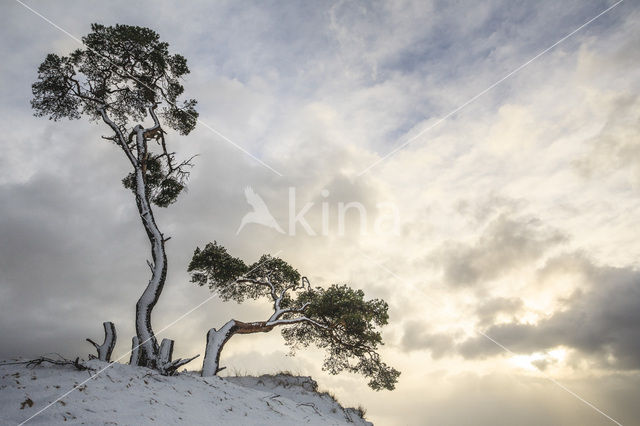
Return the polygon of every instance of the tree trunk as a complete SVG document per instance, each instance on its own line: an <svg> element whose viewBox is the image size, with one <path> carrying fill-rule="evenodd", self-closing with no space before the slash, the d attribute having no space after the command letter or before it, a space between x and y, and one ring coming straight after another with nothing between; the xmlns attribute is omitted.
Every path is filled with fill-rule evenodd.
<svg viewBox="0 0 640 426"><path fill-rule="evenodd" d="M144 227L150 243L153 263L150 263L152 274L146 288L136 304L136 333L138 340L138 365L156 369L159 347L151 325L151 313L161 293L165 282L167 269L167 262L164 244L164 237L158 228L153 215L145 182L146 164L148 158L147 143L145 136L145 130L141 125L137 125L134 129L136 140L136 147L135 156L120 128L108 117L104 104L98 110L104 120L113 130L121 147L134 167L136 204ZM149 110L155 124L148 132L160 128L160 124L153 111L154 107Z"/></svg>
<svg viewBox="0 0 640 426"><path fill-rule="evenodd" d="M174 341L170 339L164 338L160 346L158 358L159 362L159 367L161 368L167 364L171 363L172 359L174 345Z"/></svg>
<svg viewBox="0 0 640 426"><path fill-rule="evenodd" d="M226 367L220 368L219 363L220 359L220 355L224 346L231 337L235 334L249 334L261 332L269 332L275 327L271 325L266 325L266 322L258 322L246 323L234 320L231 320L218 330L214 328L210 329L207 334L207 341L204 360L203 359L202 377L207 377L214 376Z"/></svg>
<svg viewBox="0 0 640 426"><path fill-rule="evenodd" d="M87 338L86 340L90 343L96 348L97 352L97 358L101 361L110 362L111 355L116 343L116 330L114 324L111 322L104 322L103 324L105 335L104 341L102 345L99 345L91 339Z"/></svg>
<svg viewBox="0 0 640 426"><path fill-rule="evenodd" d="M214 328L210 329L207 334L207 341L203 363L202 373L202 377L208 377L217 375L218 372L222 370L219 366L220 354L224 346L234 333L235 321L231 320L218 330Z"/></svg>
<svg viewBox="0 0 640 426"><path fill-rule="evenodd" d="M151 312L158 300L165 282L167 270L167 262L163 236L157 227L149 201L149 196L146 189L143 162L146 155L146 146L142 127L138 126L136 135L138 147L139 164L135 167L136 187L136 203L151 246L152 262L151 266L152 274L147 286L136 305L136 333L140 342L140 354L139 365L156 369L159 347L151 325Z"/></svg>
<svg viewBox="0 0 640 426"><path fill-rule="evenodd" d="M139 340L137 336L132 337L132 347L129 364L133 366L138 366L139 364L140 353L139 346Z"/></svg>

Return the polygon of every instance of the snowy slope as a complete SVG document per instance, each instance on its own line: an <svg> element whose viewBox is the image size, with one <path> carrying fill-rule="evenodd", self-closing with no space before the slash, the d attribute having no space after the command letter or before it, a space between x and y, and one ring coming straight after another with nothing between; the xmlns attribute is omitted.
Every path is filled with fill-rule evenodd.
<svg viewBox="0 0 640 426"><path fill-rule="evenodd" d="M328 395L316 392L317 385L311 378L282 375L253 377L221 378L217 377L203 378L189 372L171 377L163 376L152 370L120 364L113 364L94 379L82 384L90 375L90 371L79 371L69 366L42 365L31 369L21 365L0 365L0 424L13 425L21 423L78 384L82 385L31 420L27 424L51 425L56 424L165 425L179 424L200 425L372 425L360 418L354 409L344 409ZM85 363L97 372L108 364L94 360Z"/></svg>

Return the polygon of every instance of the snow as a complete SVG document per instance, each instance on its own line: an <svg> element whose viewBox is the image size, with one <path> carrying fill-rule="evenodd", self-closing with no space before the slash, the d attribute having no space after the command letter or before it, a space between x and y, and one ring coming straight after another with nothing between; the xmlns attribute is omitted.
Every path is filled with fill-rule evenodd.
<svg viewBox="0 0 640 426"><path fill-rule="evenodd" d="M223 345L224 345L229 337L229 333L230 333L235 324L235 320L231 320L218 330L211 328L207 334L207 342L203 364L202 376L215 376L218 371L219 365L219 354Z"/></svg>
<svg viewBox="0 0 640 426"><path fill-rule="evenodd" d="M31 368L21 365L0 365L0 425L20 424L77 385L79 387L30 420L27 424L41 425L70 424L157 425L187 424L192 425L372 425L359 417L355 409L344 409L330 395L317 392L317 384L309 377L279 375L255 377L201 377L196 373L187 372L168 377L146 368L114 363L96 377L84 383L92 374L105 368L109 364L96 360L85 362L94 372L77 370L70 366L54 366L47 364Z"/></svg>

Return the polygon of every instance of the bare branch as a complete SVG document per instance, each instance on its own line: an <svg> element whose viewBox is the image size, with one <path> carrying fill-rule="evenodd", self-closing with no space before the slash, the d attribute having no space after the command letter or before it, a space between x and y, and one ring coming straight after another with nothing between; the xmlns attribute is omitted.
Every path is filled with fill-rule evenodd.
<svg viewBox="0 0 640 426"><path fill-rule="evenodd" d="M198 354L190 358L183 359L179 358L164 365L161 370L163 375L173 375L176 373L177 369L186 364L199 357L199 354Z"/></svg>
<svg viewBox="0 0 640 426"><path fill-rule="evenodd" d="M201 355L199 354L189 358L184 359L180 358L172 362L171 368L176 369L176 370L180 367L186 364L199 357Z"/></svg>
<svg viewBox="0 0 640 426"><path fill-rule="evenodd" d="M113 350L115 346L117 336L115 326L112 322L104 322L103 325L105 335L103 344L99 345L91 339L87 338L86 340L94 346L97 351L98 356L97 357L100 361L104 361L109 362Z"/></svg>
<svg viewBox="0 0 640 426"><path fill-rule="evenodd" d="M56 365L70 365L74 367L79 370L88 370L89 368L81 363L79 357L74 360L69 360L59 356L59 359L54 359L42 356L38 358L30 360L23 361L9 362L4 362L0 363L0 365L26 365L27 368L34 368L40 365L45 362L50 363Z"/></svg>
<svg viewBox="0 0 640 426"><path fill-rule="evenodd" d="M87 341L93 345L96 349L99 349L100 345L99 346L96 342L89 338L87 338L86 341Z"/></svg>
<svg viewBox="0 0 640 426"><path fill-rule="evenodd" d="M144 130L145 134L145 137L150 137L155 134L156 131L160 130L161 133L165 133L161 131L161 125L159 120L154 110L158 107L159 103L155 103L154 105L148 108L148 111L154 122L153 126Z"/></svg>
<svg viewBox="0 0 640 426"><path fill-rule="evenodd" d="M312 325L328 330L331 328L327 326L307 317L298 317L300 318L284 319L279 319L274 321L270 321L265 324L267 326L271 326L290 325L305 322L311 323Z"/></svg>
<svg viewBox="0 0 640 426"><path fill-rule="evenodd" d="M288 290L292 288L293 287L285 287L281 292L279 297L275 300L274 307L275 305L276 310L280 311L280 306L281 302L285 295Z"/></svg>
<svg viewBox="0 0 640 426"><path fill-rule="evenodd" d="M119 144L119 142L117 136L101 136L102 139L109 140L117 144Z"/></svg>
<svg viewBox="0 0 640 426"><path fill-rule="evenodd" d="M265 278L265 280L264 281L256 279L245 277L241 277L243 278L236 279L236 282L241 283L250 283L254 284L268 287L270 289L270 293L272 298L274 302L278 299L277 298L275 290L275 287L269 278Z"/></svg>
<svg viewBox="0 0 640 426"><path fill-rule="evenodd" d="M304 288L305 282L307 286L307 290L311 290L311 285L308 279L308 278L303 276L301 279L302 286L303 286Z"/></svg>
<svg viewBox="0 0 640 426"><path fill-rule="evenodd" d="M281 311L281 314L292 313L301 313L312 303L308 302L307 302L302 305L302 306L298 308L294 308L286 309Z"/></svg>
<svg viewBox="0 0 640 426"><path fill-rule="evenodd" d="M125 138L120 129L108 116L105 110L105 106L98 108L98 112L99 112L104 122L111 127L115 134L118 140L118 143L121 147L127 156L134 168L138 167L139 165L137 161L133 155Z"/></svg>

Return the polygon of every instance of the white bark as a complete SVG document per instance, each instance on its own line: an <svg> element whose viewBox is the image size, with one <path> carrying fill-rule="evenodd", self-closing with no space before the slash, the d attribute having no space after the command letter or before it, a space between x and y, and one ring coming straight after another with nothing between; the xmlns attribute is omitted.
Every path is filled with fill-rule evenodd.
<svg viewBox="0 0 640 426"><path fill-rule="evenodd" d="M174 345L174 341L166 338L161 341L158 355L157 368L162 375L174 375L178 368L194 359L198 357L199 355L186 359L179 358L175 360L172 360Z"/></svg>
<svg viewBox="0 0 640 426"><path fill-rule="evenodd" d="M132 337L132 347L130 359L129 364L134 366L138 366L139 364L140 353L139 346L139 340L137 336Z"/></svg>
<svg viewBox="0 0 640 426"><path fill-rule="evenodd" d="M247 334L271 331L275 326L282 326L291 325L303 322L308 322L317 327L327 329L328 327L305 316L288 319L272 319L262 322L255 322L247 323L231 320L218 330L214 328L210 329L207 334L207 341L204 360L203 359L202 377L214 376L225 367L219 367L221 353L228 340L235 334ZM293 312L293 310L280 310L280 315L286 312Z"/></svg>
<svg viewBox="0 0 640 426"><path fill-rule="evenodd" d="M129 160L134 167L137 163L135 157L127 145L127 141L119 127L109 118L104 107L98 109L103 119L103 120L114 132L117 138L118 145L122 148L126 155Z"/></svg>
<svg viewBox="0 0 640 426"><path fill-rule="evenodd" d="M172 357L174 344L173 340L166 338L162 340L159 351L158 359L161 366L168 364L172 361Z"/></svg>
<svg viewBox="0 0 640 426"><path fill-rule="evenodd" d="M273 300L273 313L267 321L246 323L234 320L231 320L218 330L214 328L210 329L207 334L207 341L205 355L203 362L202 377L214 376L225 367L220 368L219 363L222 350L227 341L235 334L246 334L271 331L275 326L282 326L291 325L303 322L307 322L317 327L327 329L327 326L307 317L303 314L304 310L311 304L308 302L297 308L292 308L284 309L280 306L288 290L297 288L295 284L282 289L279 295L276 294L276 289L268 276L262 280L243 278L237 281L249 282L258 285L268 286ZM281 319L282 315L295 313L302 314L298 317L286 319Z"/></svg>
<svg viewBox="0 0 640 426"><path fill-rule="evenodd" d="M203 361L202 376L205 377L215 376L218 372L222 370L219 366L220 354L224 345L233 334L236 324L235 320L231 320L218 330L214 328L210 329L207 334L207 341L204 360Z"/></svg>
<svg viewBox="0 0 640 426"><path fill-rule="evenodd" d="M151 246L152 258L152 275L144 291L136 305L136 333L140 341L141 354L140 359L140 364L152 368L156 367L158 352L158 344L151 325L151 313L162 291L166 277L167 265L163 236L156 224L151 208L144 179L144 171L142 165L146 159L146 153L145 129L140 126L135 126L138 161L135 170L136 185L135 189L136 195L136 201L141 218Z"/></svg>
<svg viewBox="0 0 640 426"><path fill-rule="evenodd" d="M148 109L155 125L147 129L138 124L134 129L136 144L136 150L134 154L121 130L108 116L104 107L98 109L104 122L114 131L118 143L125 153L134 168L136 204L151 246L151 251L153 262L151 266L152 275L143 293L136 304L136 332L138 339L139 351L138 364L152 368L156 368L158 356L158 344L151 325L151 313L162 291L166 277L167 263L163 236L156 225L146 189L145 180L145 167L147 159L147 144L145 133L155 131L160 128L160 123L154 111L155 106Z"/></svg>
<svg viewBox="0 0 640 426"><path fill-rule="evenodd" d="M280 319L273 321L267 321L264 326L271 327L282 325L290 325L299 323L304 322L308 322L319 328L327 329L330 328L316 321L309 318L303 316L303 317L294 318L288 319Z"/></svg>
<svg viewBox="0 0 640 426"><path fill-rule="evenodd" d="M116 330L114 324L111 322L104 322L103 324L105 335L104 341L102 345L99 345L91 339L87 338L86 340L90 343L96 348L97 352L97 358L101 361L109 362L111 357L112 352L115 346L117 336L116 335Z"/></svg>

